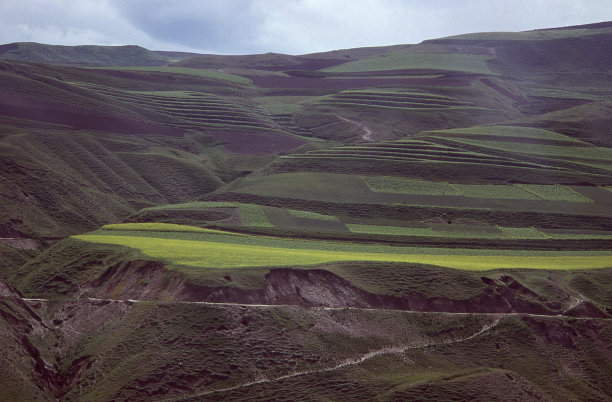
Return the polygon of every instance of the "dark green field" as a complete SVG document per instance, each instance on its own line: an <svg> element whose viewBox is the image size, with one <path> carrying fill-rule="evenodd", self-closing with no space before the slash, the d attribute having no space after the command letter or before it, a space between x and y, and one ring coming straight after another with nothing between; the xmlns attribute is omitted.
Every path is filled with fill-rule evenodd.
<svg viewBox="0 0 612 402"><path fill-rule="evenodd" d="M343 50L299 56L276 54L225 56L151 51L138 47L56 46L19 42L0 46L0 351L0 400L558 400L612 400L612 246L612 22L583 27L513 33L468 34L409 45Z"/></svg>

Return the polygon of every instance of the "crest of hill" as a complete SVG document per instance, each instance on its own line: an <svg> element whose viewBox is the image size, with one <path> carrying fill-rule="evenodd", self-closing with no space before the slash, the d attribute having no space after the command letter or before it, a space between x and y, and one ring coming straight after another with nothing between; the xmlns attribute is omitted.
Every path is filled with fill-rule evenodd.
<svg viewBox="0 0 612 402"><path fill-rule="evenodd" d="M540 29L518 32L492 32L470 33L457 35L426 41L423 43L438 43L446 41L463 41L467 40L472 41L533 41L563 39L578 38L596 35L612 33L612 21L598 23L563 27Z"/></svg>
<svg viewBox="0 0 612 402"><path fill-rule="evenodd" d="M93 45L73 46L51 45L29 42L10 43L0 46L0 59L42 63L55 65L88 66L99 67L160 66L167 64L173 58L173 54L167 55L163 52L157 53L135 45L117 46L99 46Z"/></svg>

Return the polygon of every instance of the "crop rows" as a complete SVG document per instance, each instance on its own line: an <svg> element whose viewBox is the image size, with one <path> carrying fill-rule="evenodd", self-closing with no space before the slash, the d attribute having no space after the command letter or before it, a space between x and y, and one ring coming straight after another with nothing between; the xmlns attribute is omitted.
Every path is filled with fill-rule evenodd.
<svg viewBox="0 0 612 402"><path fill-rule="evenodd" d="M303 154L295 154L289 157L294 158L319 158L323 159L336 158L347 158L388 161L419 161L473 163L491 165L523 167L540 167L539 165L510 159L502 157L466 151L461 149L430 144L420 141L397 141L395 142L370 144L354 146L345 146L337 147L327 150L317 150L309 151Z"/></svg>
<svg viewBox="0 0 612 402"><path fill-rule="evenodd" d="M174 94L170 95L163 95L159 93L131 92L93 84L87 84L86 87L103 95L112 97L120 101L147 108L159 113L175 117L184 121L184 123L176 123L171 125L183 128L197 128L201 126L231 126L245 128L277 128L276 124L268 118L255 106L242 101L225 98L215 95L196 92L186 92L178 96Z"/></svg>
<svg viewBox="0 0 612 402"><path fill-rule="evenodd" d="M323 100L321 102L337 104L347 104L372 107L422 109L444 109L454 107L468 107L473 105L469 103L460 101L456 99L434 95L415 93L389 92L344 91Z"/></svg>

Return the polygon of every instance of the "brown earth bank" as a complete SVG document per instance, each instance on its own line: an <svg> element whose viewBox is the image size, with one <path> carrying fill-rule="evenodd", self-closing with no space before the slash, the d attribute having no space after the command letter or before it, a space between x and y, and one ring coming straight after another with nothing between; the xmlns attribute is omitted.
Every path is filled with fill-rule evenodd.
<svg viewBox="0 0 612 402"><path fill-rule="evenodd" d="M484 275L479 278L485 284L476 295L463 299L444 296L429 296L416 291L407 291L401 296L374 293L361 289L342 277L324 269L311 269L273 268L265 275L262 288L246 289L231 284L231 274L224 276L229 285L208 287L196 284L183 275L165 268L161 263L142 261L121 262L109 268L96 278L80 287L75 296L107 299L164 300L195 302L226 303L265 305L291 305L307 307L381 309L435 312L464 313L512 313L546 315L564 315L578 317L611 318L609 309L586 300L576 300L560 289L557 291L562 295L555 301L539 294L525 286L510 275Z"/></svg>
<svg viewBox="0 0 612 402"><path fill-rule="evenodd" d="M18 292L7 283L0 281L0 351L12 364L0 367L4 399L51 400L291 400L324 399L343 400L361 398L383 400L413 399L505 400L609 399L612 389L605 379L610 369L612 323L609 319L561 317L432 313L379 310L304 308L299 306L262 306L210 305L180 302L137 302L114 300L23 300ZM330 276L324 278L314 271L310 289L305 289L299 297L329 297L324 290L344 286L346 292L333 299L342 304L358 302L347 292L345 283ZM286 289L298 286L307 288L299 274L281 269L273 275L281 275L291 283L284 289L278 286L267 288L267 297L289 299L296 297L296 293ZM149 264L141 263L140 270L155 269ZM325 281L333 283L326 288L318 284Z"/></svg>

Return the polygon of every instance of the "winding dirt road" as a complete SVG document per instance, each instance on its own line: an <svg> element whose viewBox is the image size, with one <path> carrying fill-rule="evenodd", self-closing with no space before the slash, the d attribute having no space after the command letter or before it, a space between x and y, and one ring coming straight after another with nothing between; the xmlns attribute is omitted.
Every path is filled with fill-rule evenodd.
<svg viewBox="0 0 612 402"><path fill-rule="evenodd" d="M369 142L375 142L372 137L373 132L367 127L363 124L346 118L338 115L336 115L336 117L346 122L351 123L360 127L364 132L363 136L362 134L362 139Z"/></svg>

